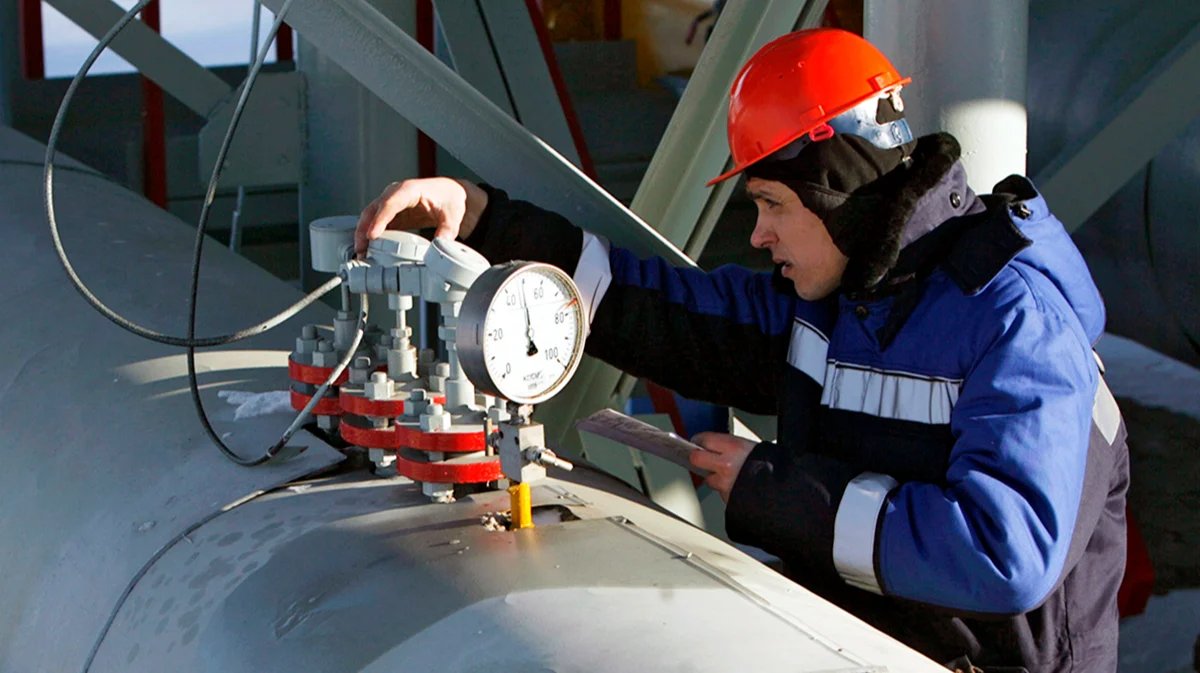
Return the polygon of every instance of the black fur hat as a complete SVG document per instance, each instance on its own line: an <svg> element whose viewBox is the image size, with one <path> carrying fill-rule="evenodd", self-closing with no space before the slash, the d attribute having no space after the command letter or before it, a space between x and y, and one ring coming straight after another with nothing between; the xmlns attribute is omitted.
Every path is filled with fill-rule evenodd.
<svg viewBox="0 0 1200 673"><path fill-rule="evenodd" d="M842 280L842 291L853 292L872 288L882 280L898 259L903 228L919 199L938 182L960 157L961 151L957 141L948 134L935 134L891 149L881 149L856 136L840 135L807 146L795 158L779 161L764 161L747 168L747 176L782 182L794 191L808 209L821 218L836 245L850 259Z"/></svg>

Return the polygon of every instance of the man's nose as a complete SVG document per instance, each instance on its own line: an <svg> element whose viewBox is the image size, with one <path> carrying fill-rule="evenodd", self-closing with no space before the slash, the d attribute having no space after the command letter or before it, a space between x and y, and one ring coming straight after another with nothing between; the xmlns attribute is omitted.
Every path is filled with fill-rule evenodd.
<svg viewBox="0 0 1200 673"><path fill-rule="evenodd" d="M755 226L750 236L750 243L753 248L766 249L775 239L768 225L764 224L761 217L756 220Z"/></svg>

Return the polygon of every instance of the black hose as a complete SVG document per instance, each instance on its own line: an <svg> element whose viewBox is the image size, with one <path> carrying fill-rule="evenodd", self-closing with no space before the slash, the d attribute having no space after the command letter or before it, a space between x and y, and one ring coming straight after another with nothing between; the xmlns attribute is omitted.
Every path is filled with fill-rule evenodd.
<svg viewBox="0 0 1200 673"><path fill-rule="evenodd" d="M239 465L249 467L260 465L278 457L285 459L304 451L306 447L287 447L287 443L300 428L309 416L312 410L350 363L360 346L364 335L367 321L369 304L367 295L360 296L360 316L355 335L346 353L327 379L314 393L311 398L274 445L269 448L264 454L256 458L248 459L242 457L225 444L212 427L203 407L196 378L195 361L195 349L190 347L187 350L189 385L194 405L205 432L226 458Z"/></svg>
<svg viewBox="0 0 1200 673"><path fill-rule="evenodd" d="M194 341L197 312L200 269L206 230L219 179L233 138L258 75L292 0L287 0L276 17L261 49L249 69L217 153L198 221L192 261L187 338L188 342ZM263 464L281 455L288 442L343 370L358 347L365 328L367 303L363 302L359 327L353 344L340 364L312 397L277 441L263 454L255 458L244 458L227 445L212 427L201 399L195 365L195 346L188 343L186 359L189 387L194 407L205 433L226 458L241 466L251 467ZM291 447L289 454L301 453L306 447Z"/></svg>
<svg viewBox="0 0 1200 673"><path fill-rule="evenodd" d="M186 338L168 335L152 330L131 321L110 308L97 298L78 276L66 253L60 237L53 199L54 162L56 150L69 106L78 88L98 57L116 37L151 0L139 0L99 41L69 85L57 112L48 138L44 171L44 196L47 219L55 250L63 267L74 287L92 307L121 328L144 338L169 345L184 347L211 347L236 342L265 332L284 322L338 286L343 281L336 276L287 309L259 324L225 335L197 338L193 334ZM210 185L207 206L216 185ZM279 29L274 28L272 34Z"/></svg>
<svg viewBox="0 0 1200 673"><path fill-rule="evenodd" d="M195 367L195 348L235 342L264 332L285 321L343 282L336 276L284 311L266 321L231 334L197 339L195 333L200 266L208 217L228 150L255 81L273 41L293 0L287 0L276 17L264 46L251 66L218 153L201 212L193 254L187 338L165 335L132 322L108 307L96 297L78 276L65 252L59 235L53 200L54 161L57 144L71 100L79 86L99 55L151 0L139 0L100 40L68 87L55 118L48 140L44 170L45 202L47 218L56 252L73 285L93 308L120 327L146 339L187 349L188 380L194 406L205 432L226 458L239 465L254 466L303 451L304 447L287 447L287 443L308 417L312 410L348 365L361 343L365 331L368 308L367 296L361 295L360 319L352 344L338 365L280 437L263 455L252 459L243 458L226 445L211 426L200 397Z"/></svg>

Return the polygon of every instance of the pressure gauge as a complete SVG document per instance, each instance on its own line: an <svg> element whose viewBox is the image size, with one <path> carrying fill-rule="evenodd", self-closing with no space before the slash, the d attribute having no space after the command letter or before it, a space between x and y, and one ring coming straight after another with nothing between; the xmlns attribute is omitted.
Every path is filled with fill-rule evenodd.
<svg viewBox="0 0 1200 673"><path fill-rule="evenodd" d="M471 287L462 303L457 332L457 350L464 373L479 389L520 404L535 404L549 399L566 385L577 368L582 356L588 320L578 289L569 275L552 265L533 262L513 262L491 268L480 275Z"/></svg>

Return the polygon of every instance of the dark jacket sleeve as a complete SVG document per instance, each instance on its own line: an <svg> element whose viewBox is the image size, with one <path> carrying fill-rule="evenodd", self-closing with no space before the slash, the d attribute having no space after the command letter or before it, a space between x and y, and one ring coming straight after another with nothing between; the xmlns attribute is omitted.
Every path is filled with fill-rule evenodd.
<svg viewBox="0 0 1200 673"><path fill-rule="evenodd" d="M805 586L841 583L833 562L834 523L838 504L849 481L856 475L856 471L844 462L821 454L795 452L773 443L765 442L758 445L747 459L729 496L726 511L726 530L731 540L760 548L780 558L793 576L804 579Z"/></svg>
<svg viewBox="0 0 1200 673"><path fill-rule="evenodd" d="M804 303L788 288L780 288L770 273L756 273L730 265L711 272L674 267L660 258L640 259L574 227L565 218L522 201L511 200L501 191L489 188L489 205L476 229L465 242L496 263L520 259L550 262L573 274L585 295L597 296L590 306L591 329L586 352L634 375L650 379L685 396L762 413L775 413L793 324L798 313L819 324L833 319L830 305Z"/></svg>

